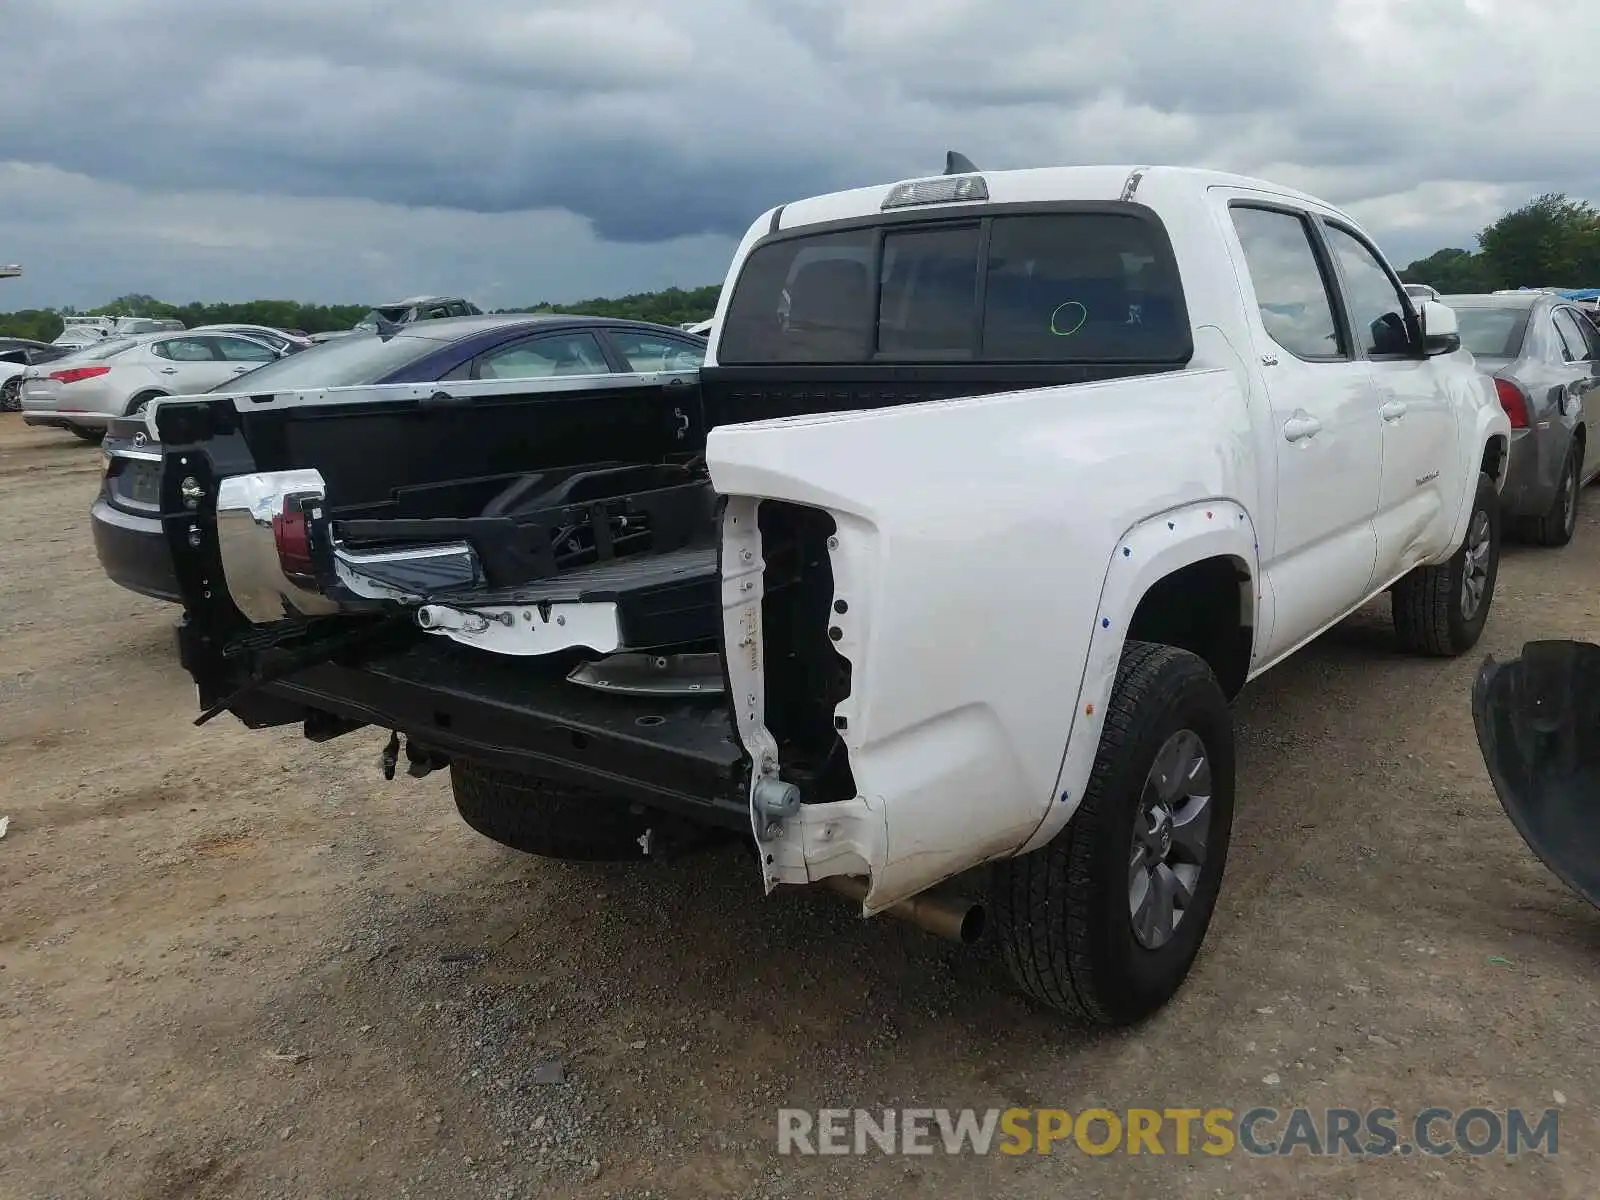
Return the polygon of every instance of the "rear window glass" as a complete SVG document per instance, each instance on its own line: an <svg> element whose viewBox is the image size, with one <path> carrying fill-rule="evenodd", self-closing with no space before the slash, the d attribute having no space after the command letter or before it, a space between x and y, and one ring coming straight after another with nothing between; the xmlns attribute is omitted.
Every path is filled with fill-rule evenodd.
<svg viewBox="0 0 1600 1200"><path fill-rule="evenodd" d="M442 343L435 339L398 335L386 340L378 335L357 333L315 345L289 357L270 362L250 372L247 377L229 381L211 390L218 392L236 391L245 386L252 392L361 385L374 383L441 347Z"/></svg>
<svg viewBox="0 0 1600 1200"><path fill-rule="evenodd" d="M96 344L86 353L85 357L100 360L107 359L128 350L142 343L137 339L116 339Z"/></svg>
<svg viewBox="0 0 1600 1200"><path fill-rule="evenodd" d="M1519 356L1530 309L1526 306L1497 308L1481 307L1462 307L1455 310L1463 346L1476 356L1514 358Z"/></svg>
<svg viewBox="0 0 1600 1200"><path fill-rule="evenodd" d="M1192 349L1175 261L1161 227L1140 216L1105 213L1052 213L908 226L857 229L796 237L770 243L750 255L733 292L717 352L722 364L855 363L898 360L1020 362L1183 361Z"/></svg>

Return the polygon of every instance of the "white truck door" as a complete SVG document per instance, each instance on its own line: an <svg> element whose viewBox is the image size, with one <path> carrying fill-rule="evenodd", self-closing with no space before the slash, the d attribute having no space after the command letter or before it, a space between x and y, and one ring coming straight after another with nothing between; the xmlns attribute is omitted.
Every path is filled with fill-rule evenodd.
<svg viewBox="0 0 1600 1200"><path fill-rule="evenodd" d="M1351 229L1325 219L1320 224L1338 271L1353 339L1371 375L1382 430L1382 473L1376 518L1377 558L1373 586L1387 584L1441 549L1455 517L1461 471L1453 459L1457 452L1455 408L1439 374L1451 364L1419 356L1407 326L1407 309L1401 285L1372 246Z"/></svg>
<svg viewBox="0 0 1600 1200"><path fill-rule="evenodd" d="M1227 197L1227 224L1234 233L1240 285L1268 403L1255 440L1264 470L1276 471L1275 527L1260 552L1274 609L1273 626L1257 650L1255 667L1268 665L1350 610L1366 596L1376 557L1374 522L1379 496L1382 436L1367 363L1354 354L1345 324L1339 320L1332 265L1313 233L1310 215L1272 196L1240 192Z"/></svg>

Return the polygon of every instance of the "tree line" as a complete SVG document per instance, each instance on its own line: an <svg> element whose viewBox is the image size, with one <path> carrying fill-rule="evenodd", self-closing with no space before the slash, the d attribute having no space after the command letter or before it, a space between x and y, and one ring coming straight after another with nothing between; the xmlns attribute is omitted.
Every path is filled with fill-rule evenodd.
<svg viewBox="0 0 1600 1200"><path fill-rule="evenodd" d="M1405 282L1429 284L1445 294L1489 291L1526 286L1600 287L1600 210L1560 193L1546 193L1503 215L1478 233L1476 249L1443 248L1406 266L1399 274ZM220 323L246 323L301 330L310 333L348 329L370 309L364 305L323 305L284 300L259 300L240 303L171 303L144 295L129 295L82 315L135 315L182 320L187 327ZM499 312L562 312L645 320L671 325L708 319L716 308L720 284L690 289L672 288L611 298L600 297L565 303L544 302ZM0 312L0 335L51 341L62 331L62 315L78 315L73 309Z"/></svg>
<svg viewBox="0 0 1600 1200"><path fill-rule="evenodd" d="M73 309L32 309L0 314L0 336L20 337L49 342L59 335L63 327L62 316L77 315L111 316L130 315L180 320L188 327L224 323L255 324L314 333L349 329L371 309L369 305L323 305L284 300L259 300L237 303L171 303L147 295L129 294L98 308L80 311ZM494 310L500 312L559 312L635 319L673 325L708 319L714 311L720 291L720 284L690 289L672 288L611 298L602 297L559 303L544 301L528 306Z"/></svg>
<svg viewBox="0 0 1600 1200"><path fill-rule="evenodd" d="M1430 284L1443 294L1493 291L1506 288L1533 287L1600 288L1600 212L1585 201L1573 200L1561 193L1546 193L1503 215L1478 233L1476 251L1448 247L1409 264L1400 274L1405 282Z"/></svg>

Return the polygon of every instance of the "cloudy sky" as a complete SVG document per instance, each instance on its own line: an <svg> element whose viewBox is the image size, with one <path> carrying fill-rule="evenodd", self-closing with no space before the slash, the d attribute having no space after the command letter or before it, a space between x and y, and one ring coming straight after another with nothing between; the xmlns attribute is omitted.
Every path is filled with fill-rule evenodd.
<svg viewBox="0 0 1600 1200"><path fill-rule="evenodd" d="M1463 245L1498 213L1548 189L1600 200L1600 138L1589 123L1600 7L1546 0L1140 0L1075 5L1016 0L0 0L0 262L22 261L26 276L0 283L0 308L96 304L132 291L174 300L279 297L361 304L426 290L465 294L487 307L720 282L735 240L764 207L808 194L938 171L951 146L988 168L1090 162L1196 164L1269 176L1349 206L1401 263L1446 244Z"/></svg>

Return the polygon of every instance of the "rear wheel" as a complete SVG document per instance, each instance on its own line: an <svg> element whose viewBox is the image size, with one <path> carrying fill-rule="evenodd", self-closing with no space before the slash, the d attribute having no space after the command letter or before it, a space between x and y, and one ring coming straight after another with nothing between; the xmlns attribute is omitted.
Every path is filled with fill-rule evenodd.
<svg viewBox="0 0 1600 1200"><path fill-rule="evenodd" d="M1231 717L1225 695L1207 664L1192 653L1169 646L1131 641L1124 647L1091 778L1080 806L1062 832L1038 851L995 865L992 894L999 946L1013 978L1027 994L1080 1022L1126 1026L1166 1005L1186 980L1212 917L1226 861L1234 802L1234 753Z"/></svg>
<svg viewBox="0 0 1600 1200"><path fill-rule="evenodd" d="M1460 655L1476 645L1490 612L1497 577L1501 538L1501 512L1494 482L1487 474L1480 475L1464 542L1446 563L1415 568L1393 586L1391 597L1392 621L1401 646L1410 652L1443 657Z"/></svg>
<svg viewBox="0 0 1600 1200"><path fill-rule="evenodd" d="M21 376L13 376L0 384L0 411L20 411L21 407L20 392Z"/></svg>
<svg viewBox="0 0 1600 1200"><path fill-rule="evenodd" d="M1550 508L1546 513L1530 522L1532 536L1542 545L1552 547L1566 546L1571 541L1576 529L1582 471L1582 445L1574 440L1568 451L1557 487L1557 493Z"/></svg>
<svg viewBox="0 0 1600 1200"><path fill-rule="evenodd" d="M138 395L130 403L125 415L134 416L142 414L152 400L166 394L158 391L153 391Z"/></svg>
<svg viewBox="0 0 1600 1200"><path fill-rule="evenodd" d="M451 763L452 790L459 813L471 828L500 844L537 856L572 861L608 862L660 857L726 840L722 832L588 788L551 781L464 760Z"/></svg>
<svg viewBox="0 0 1600 1200"><path fill-rule="evenodd" d="M69 426L70 433L87 442L96 443L102 441L105 435L105 429L97 427Z"/></svg>

